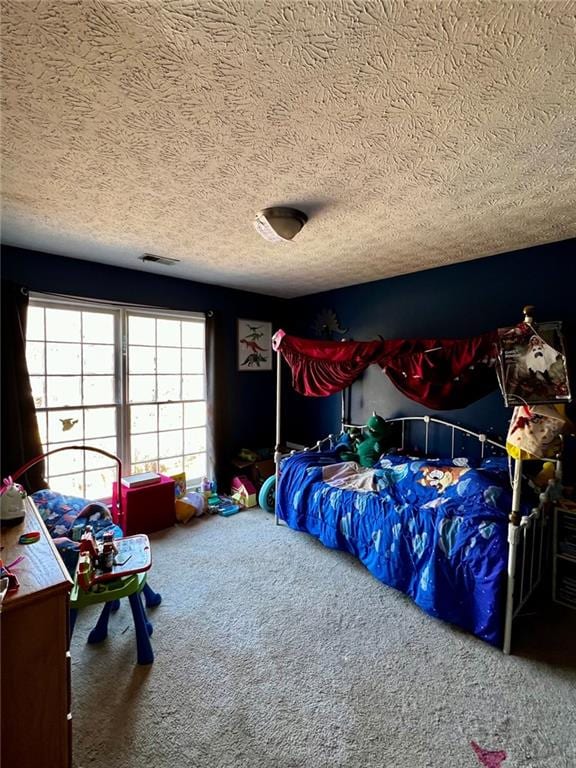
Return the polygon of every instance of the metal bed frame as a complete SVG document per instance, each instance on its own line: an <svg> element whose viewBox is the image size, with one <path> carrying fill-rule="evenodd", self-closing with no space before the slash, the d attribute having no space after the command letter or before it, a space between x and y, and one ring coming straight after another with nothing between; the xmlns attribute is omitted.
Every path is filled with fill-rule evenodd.
<svg viewBox="0 0 576 768"><path fill-rule="evenodd" d="M507 581L503 645L502 650L507 655L511 653L512 625L514 620L541 583L545 568L545 551L548 520L544 510L548 500L548 491L540 493L538 505L525 516L521 512L522 471L523 459L510 459L512 499L508 525L508 552ZM430 439L430 425L451 429L451 457L455 456L456 434L460 433L479 442L481 458L485 456L486 446L491 446L507 455L506 446L493 440L483 433L479 433L428 415L384 419L388 423L400 423L402 436L400 450L405 448L407 422L420 422L425 425L424 452L427 456ZM280 410L281 388L281 356L278 350L277 357L276 445L274 456L276 470L275 479L278 486L280 460L286 455L281 452L281 415ZM330 435L303 451L321 450L327 443L333 447L336 439L334 435ZM558 459L546 459L556 464L555 482L561 482L562 462ZM344 397L342 397L342 430L362 426L344 423ZM275 494L275 523L280 524ZM302 451L291 451L292 455Z"/></svg>
<svg viewBox="0 0 576 768"><path fill-rule="evenodd" d="M508 554L507 583L503 650L506 655L511 652L512 623L541 583L544 573L545 560L544 555L546 532L548 520L543 508L547 500L547 493L540 494L539 503L526 515L521 513L522 470L523 459L508 459L513 467L511 474L512 500L508 526ZM401 423L402 427L401 451L405 448L405 426L407 422L423 422L425 426L424 453L428 456L428 451L431 423L451 429L451 457L455 458L455 437L457 432L475 439L480 443L480 456L484 459L487 444L507 455L506 446L489 438L486 434L476 432L437 418L426 415L424 416L396 418L385 420L389 423ZM559 459L550 459L556 466L556 481L561 479L561 463Z"/></svg>

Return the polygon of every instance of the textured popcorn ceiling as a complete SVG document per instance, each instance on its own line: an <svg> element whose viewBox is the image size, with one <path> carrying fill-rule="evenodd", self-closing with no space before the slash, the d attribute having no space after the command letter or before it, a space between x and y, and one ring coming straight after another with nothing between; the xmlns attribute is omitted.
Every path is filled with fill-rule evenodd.
<svg viewBox="0 0 576 768"><path fill-rule="evenodd" d="M576 2L526 0L518 2L415 2L359 0L2 0L3 242L10 244L288 297L335 288L576 236L575 146L576 136ZM253 215L263 206L299 204L311 219L292 244L268 245L252 228ZM145 251L183 260L174 268L144 265L136 258Z"/></svg>

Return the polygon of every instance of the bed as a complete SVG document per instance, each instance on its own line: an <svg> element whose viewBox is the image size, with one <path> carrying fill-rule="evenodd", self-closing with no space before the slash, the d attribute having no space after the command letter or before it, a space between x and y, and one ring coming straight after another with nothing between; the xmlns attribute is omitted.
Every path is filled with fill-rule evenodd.
<svg viewBox="0 0 576 768"><path fill-rule="evenodd" d="M333 435L309 449L284 457L281 436L282 358L291 369L293 389L302 395L316 397L342 393L342 429L346 426L345 392L369 364L378 364L400 391L420 404L435 410L463 408L498 386L495 371L500 356L499 333L490 333L470 339L446 340L441 339L358 342L305 340L278 331L272 339L277 358L275 478L265 492L273 492L276 521L314 536L327 546L352 553L382 582L405 593L429 615L453 623L510 654L513 622L542 581L546 562L548 509L561 484L561 463L556 457L554 479L541 493L530 491L523 477L523 459L508 460L506 447L478 433L430 416L387 419L403 427L399 450L382 455L377 465L367 471L343 462ZM404 455L406 425L424 424L425 438L412 457ZM431 427L447 430L449 449L434 452ZM457 434L473 438L479 450L456 452Z"/></svg>
<svg viewBox="0 0 576 768"><path fill-rule="evenodd" d="M478 460L466 458L411 458L397 453L383 454L373 468L360 467L354 462L342 462L338 444L317 450L296 453L282 461L277 494L277 517L295 530L304 531L319 539L325 546L349 552L358 558L379 581L406 594L426 613L459 626L491 644L501 647L503 643L508 561L508 517L512 502L507 459L493 456ZM538 567L541 568L541 552L538 548Z"/></svg>

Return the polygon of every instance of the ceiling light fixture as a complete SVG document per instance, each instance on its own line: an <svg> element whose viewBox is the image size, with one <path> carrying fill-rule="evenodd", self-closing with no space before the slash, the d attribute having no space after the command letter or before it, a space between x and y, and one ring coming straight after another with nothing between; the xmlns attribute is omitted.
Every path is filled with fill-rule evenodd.
<svg viewBox="0 0 576 768"><path fill-rule="evenodd" d="M144 262L148 262L157 263L168 266L172 266L175 264L180 262L180 259L158 256L154 254L149 253L145 253L137 258Z"/></svg>
<svg viewBox="0 0 576 768"><path fill-rule="evenodd" d="M308 219L307 215L301 211L288 207L270 207L263 210L256 214L254 225L257 232L265 239L271 242L284 242L292 240L300 231Z"/></svg>

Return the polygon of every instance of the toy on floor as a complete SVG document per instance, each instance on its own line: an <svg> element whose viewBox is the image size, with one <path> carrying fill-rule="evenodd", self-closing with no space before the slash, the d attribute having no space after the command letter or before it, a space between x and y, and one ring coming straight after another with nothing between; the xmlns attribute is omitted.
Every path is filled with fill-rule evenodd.
<svg viewBox="0 0 576 768"><path fill-rule="evenodd" d="M206 499L203 493L196 491L192 491L187 493L184 497L177 499L175 503L175 512L177 521L185 524L195 517L203 515L207 509Z"/></svg>
<svg viewBox="0 0 576 768"><path fill-rule="evenodd" d="M230 497L221 496L217 509L219 515L226 517L233 515L241 511L240 505L235 503Z"/></svg>
<svg viewBox="0 0 576 768"><path fill-rule="evenodd" d="M257 495L255 487L249 479L243 475L234 477L231 484L231 497L240 507L248 508L257 506Z"/></svg>
<svg viewBox="0 0 576 768"><path fill-rule="evenodd" d="M275 510L276 478L277 476L273 475L265 480L259 492L258 501L259 506L265 511L273 514Z"/></svg>
<svg viewBox="0 0 576 768"><path fill-rule="evenodd" d="M117 556L111 571L98 569L97 560L93 561L91 554L91 543L88 536L85 540L84 549L80 555L74 584L70 598L70 631L72 635L78 610L96 604L103 604L103 608L97 624L88 637L88 643L100 643L107 635L109 614L118 608L120 599L128 597L133 615L137 646L137 659L139 664L152 664L154 656L149 637L152 633L153 629L145 614L140 595L144 594L146 605L150 604L146 595L146 573L151 565L151 554L149 540L145 534L130 536L117 540ZM102 544L98 557L105 553L111 542L107 541Z"/></svg>
<svg viewBox="0 0 576 768"><path fill-rule="evenodd" d="M214 514L218 511L218 507L220 503L220 496L216 493L211 493L207 498L207 510L209 514Z"/></svg>
<svg viewBox="0 0 576 768"><path fill-rule="evenodd" d="M503 761L507 759L507 754L502 750L488 750L481 747L474 741L470 742L472 748L476 754L480 763L488 768L501 768Z"/></svg>

